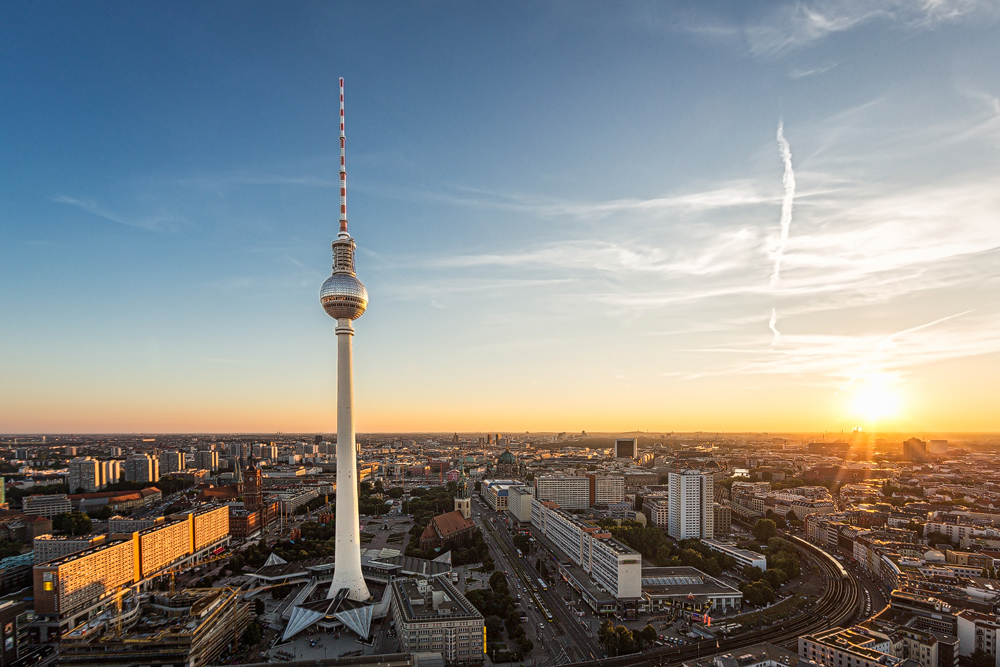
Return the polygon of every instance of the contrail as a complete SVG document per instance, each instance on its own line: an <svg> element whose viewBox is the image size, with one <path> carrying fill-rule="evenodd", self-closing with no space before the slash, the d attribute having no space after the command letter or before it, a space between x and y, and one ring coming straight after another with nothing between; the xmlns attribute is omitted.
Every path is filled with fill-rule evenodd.
<svg viewBox="0 0 1000 667"><path fill-rule="evenodd" d="M775 286L780 280L780 267L783 253L787 244L788 235L792 217L792 210L795 193L795 181L791 158L790 146L783 134L783 122L779 122L777 133L777 139L781 156L784 164L783 184L785 193L783 199L781 213L781 232L779 244L775 258L774 270L771 276L771 285Z"/></svg>
<svg viewBox="0 0 1000 667"><path fill-rule="evenodd" d="M768 325L774 336L773 343L776 343L779 338L780 338L781 334L779 330L777 330L776 325L778 320L776 312L776 308L772 308L771 318Z"/></svg>

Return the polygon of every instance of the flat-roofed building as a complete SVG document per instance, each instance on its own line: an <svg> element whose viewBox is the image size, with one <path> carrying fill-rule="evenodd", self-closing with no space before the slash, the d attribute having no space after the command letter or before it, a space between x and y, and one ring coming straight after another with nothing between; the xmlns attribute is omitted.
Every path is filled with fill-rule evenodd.
<svg viewBox="0 0 1000 667"><path fill-rule="evenodd" d="M603 505L605 506L624 501L625 480L623 475L598 475L590 474L587 475L590 485L590 505Z"/></svg>
<svg viewBox="0 0 1000 667"><path fill-rule="evenodd" d="M22 507L25 514L45 517L50 519L60 514L68 513L72 512L72 503L66 494L40 495L36 494L27 496L22 499Z"/></svg>
<svg viewBox="0 0 1000 667"><path fill-rule="evenodd" d="M186 462L184 453L176 450L169 450L159 453L160 472L165 475L185 470Z"/></svg>
<svg viewBox="0 0 1000 667"><path fill-rule="evenodd" d="M591 479L582 475L542 475L534 479L535 496L538 500L554 502L563 508L572 509L587 509L591 504Z"/></svg>
<svg viewBox="0 0 1000 667"><path fill-rule="evenodd" d="M667 528L669 524L669 499L665 496L645 496L642 500L642 511L647 517L649 524L661 528Z"/></svg>
<svg viewBox="0 0 1000 667"><path fill-rule="evenodd" d="M453 584L443 577L396 579L391 582L390 614L398 634L401 651L413 653L432 652L442 653L446 665L481 664L484 660L486 635L483 616L458 590Z"/></svg>
<svg viewBox="0 0 1000 667"><path fill-rule="evenodd" d="M131 585L135 580L135 555L132 541L120 541L99 546L33 567L35 613L43 627L41 641L47 641L53 633L57 636L86 620L89 612L96 604L114 594L121 587Z"/></svg>
<svg viewBox="0 0 1000 667"><path fill-rule="evenodd" d="M508 487L508 511L519 523L526 524L531 523L531 506L533 498L533 494L531 489L527 487Z"/></svg>
<svg viewBox="0 0 1000 667"><path fill-rule="evenodd" d="M41 619L42 634L61 633L76 626L82 620L88 619L91 612L106 603L106 599L120 587L130 585L156 575L172 565L193 563L205 557L212 548L229 540L227 506L208 506L173 516L173 521L160 520L153 525L131 533L128 529L136 526L118 524L121 533L113 533L107 543L34 566L35 608ZM128 574L123 573L122 567L128 567Z"/></svg>
<svg viewBox="0 0 1000 667"><path fill-rule="evenodd" d="M739 548L736 544L718 541L714 540L702 540L701 543L716 552L724 554L733 558L740 567L756 567L764 571L767 569L766 558L763 554L745 549Z"/></svg>
<svg viewBox="0 0 1000 667"><path fill-rule="evenodd" d="M77 536L65 536L43 535L35 537L33 541L33 551L34 563L38 564L60 558L73 553L86 550L108 542L108 535L104 534Z"/></svg>
<svg viewBox="0 0 1000 667"><path fill-rule="evenodd" d="M715 537L729 536L732 532L732 511L728 506L718 503L714 503L713 512L714 529Z"/></svg>
<svg viewBox="0 0 1000 667"><path fill-rule="evenodd" d="M691 469L676 473L669 473L669 499L670 503L668 532L671 537L678 541L691 538L710 539L714 538L714 479L711 473Z"/></svg>
<svg viewBox="0 0 1000 667"><path fill-rule="evenodd" d="M798 651L800 658L812 661L826 667L894 667L904 661L892 655L892 641L888 635L857 626L853 628L837 628L799 637L798 642Z"/></svg>
<svg viewBox="0 0 1000 667"><path fill-rule="evenodd" d="M220 542L229 536L229 506L222 505L215 507L194 510L189 513L192 524L193 542L193 550L197 551Z"/></svg>
<svg viewBox="0 0 1000 667"><path fill-rule="evenodd" d="M532 506L532 523L551 542L576 565L581 567L596 584L619 600L638 600L641 595L641 557L639 553L615 540L601 527L587 523L562 510L554 503L539 501L536 497Z"/></svg>
<svg viewBox="0 0 1000 667"><path fill-rule="evenodd" d="M666 610L681 609L703 612L711 610L732 610L741 608L743 593L737 589L692 567L682 566L678 567L642 568L642 595L645 601L646 612L654 613Z"/></svg>
<svg viewBox="0 0 1000 667"><path fill-rule="evenodd" d="M219 452L214 450L203 450L195 453L195 466L200 469L208 470L213 473L217 472L219 468Z"/></svg>
<svg viewBox="0 0 1000 667"><path fill-rule="evenodd" d="M83 493L98 491L103 486L100 462L90 457L78 457L69 461L68 468L69 473L68 480L68 487L72 493L78 493L81 488Z"/></svg>

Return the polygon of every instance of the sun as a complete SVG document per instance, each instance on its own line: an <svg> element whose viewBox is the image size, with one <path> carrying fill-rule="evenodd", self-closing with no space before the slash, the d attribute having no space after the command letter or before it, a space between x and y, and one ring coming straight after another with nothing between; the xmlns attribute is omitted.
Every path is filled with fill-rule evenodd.
<svg viewBox="0 0 1000 667"><path fill-rule="evenodd" d="M881 375L876 375L864 379L859 385L856 391L853 403L853 410L855 414L866 419L870 424L893 418L899 413L901 402L898 392L894 389L892 379Z"/></svg>

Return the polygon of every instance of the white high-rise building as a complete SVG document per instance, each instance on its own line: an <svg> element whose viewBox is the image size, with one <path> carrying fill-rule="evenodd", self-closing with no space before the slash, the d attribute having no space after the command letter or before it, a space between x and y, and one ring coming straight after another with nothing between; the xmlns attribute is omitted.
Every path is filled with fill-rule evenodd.
<svg viewBox="0 0 1000 667"><path fill-rule="evenodd" d="M698 470L689 469L681 472L669 474L669 519L668 532L671 537L677 540L693 538L704 539L714 539L714 479L712 473L703 473Z"/></svg>
<svg viewBox="0 0 1000 667"><path fill-rule="evenodd" d="M335 557L335 568L328 598L334 598L341 589L347 588L350 600L361 601L369 599L370 595L361 568L361 549L359 519L357 461L358 452L353 421L354 397L353 388L352 321L362 316L368 306L368 295L365 287L355 275L355 243L348 231L346 196L346 179L343 78L340 82L340 227L337 239L332 243L333 259L333 273L323 284L320 291L320 302L326 313L336 320L338 389L337 394L337 495Z"/></svg>

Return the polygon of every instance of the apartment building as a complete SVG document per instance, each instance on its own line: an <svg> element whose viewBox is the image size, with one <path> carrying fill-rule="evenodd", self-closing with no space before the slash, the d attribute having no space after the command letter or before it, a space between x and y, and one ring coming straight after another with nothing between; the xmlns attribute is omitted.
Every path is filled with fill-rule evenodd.
<svg viewBox="0 0 1000 667"><path fill-rule="evenodd" d="M391 582L390 613L399 637L400 651L404 653L437 652L441 654L446 665L481 664L484 660L486 636L484 618L453 584L443 577L436 578L396 579Z"/></svg>
<svg viewBox="0 0 1000 667"><path fill-rule="evenodd" d="M642 507L642 511L647 517L649 524L661 528L667 528L669 525L669 498L665 496L647 496L643 498Z"/></svg>
<svg viewBox="0 0 1000 667"><path fill-rule="evenodd" d="M104 534L81 536L55 536L50 534L38 536L33 539L33 550L34 564L38 564L57 559L73 553L96 547L108 541L108 535Z"/></svg>
<svg viewBox="0 0 1000 667"><path fill-rule="evenodd" d="M888 635L856 626L848 629L837 628L798 638L798 654L804 660L810 660L826 667L894 667L900 664L903 660L892 655L892 642Z"/></svg>
<svg viewBox="0 0 1000 667"><path fill-rule="evenodd" d="M160 452L159 457L160 472L165 475L182 471L186 466L185 456L183 452L172 450Z"/></svg>
<svg viewBox="0 0 1000 667"><path fill-rule="evenodd" d="M576 475L542 475L534 479L535 496L538 500L558 503L560 507L570 509L585 509L591 506L591 480L588 476Z"/></svg>
<svg viewBox="0 0 1000 667"><path fill-rule="evenodd" d="M590 505L610 505L624 501L625 481L624 476L620 475L599 475L589 474L587 477L589 481L590 499L589 498Z"/></svg>
<svg viewBox="0 0 1000 667"><path fill-rule="evenodd" d="M141 483L155 482L159 480L160 472L160 467L159 460L147 454L132 454L126 460L124 466L124 476L126 481L131 481Z"/></svg>
<svg viewBox="0 0 1000 667"><path fill-rule="evenodd" d="M531 508L533 497L532 489L525 487L510 487L508 490L508 512L520 523L531 523Z"/></svg>
<svg viewBox="0 0 1000 667"><path fill-rule="evenodd" d="M174 521L166 521L133 533L125 540L110 539L102 544L34 566L35 613L39 618L42 641L47 641L46 637L57 636L90 618L91 612L106 604L120 587L136 584L174 564L191 563L201 559L214 547L229 540L228 506L209 506L176 515Z"/></svg>
<svg viewBox="0 0 1000 667"><path fill-rule="evenodd" d="M593 582L619 600L637 600L641 595L641 557L639 553L613 539L610 534L598 526L589 524L562 510L554 503L540 501L536 498L532 505L532 524L576 565L581 567L590 577Z"/></svg>
<svg viewBox="0 0 1000 667"><path fill-rule="evenodd" d="M68 468L69 472L68 481L68 487L72 493L77 493L81 488L83 493L94 492L103 487L100 462L90 457L78 457L69 461Z"/></svg>
<svg viewBox="0 0 1000 667"><path fill-rule="evenodd" d="M1000 623L995 616L980 613L970 610L963 610L956 615L960 654L969 657L976 651L981 651L992 657L995 666L1000 667Z"/></svg>
<svg viewBox="0 0 1000 667"><path fill-rule="evenodd" d="M132 541L121 541L102 545L33 567L35 614L41 626L41 642L49 641L88 619L90 610L97 604L123 587L132 584L135 579L135 561Z"/></svg>
<svg viewBox="0 0 1000 667"><path fill-rule="evenodd" d="M690 469L677 473L669 473L669 499L670 503L668 529L669 535L676 540L695 538L700 539L712 539L714 535L714 479L712 473Z"/></svg>
<svg viewBox="0 0 1000 667"><path fill-rule="evenodd" d="M202 450L195 453L195 466L200 469L208 470L213 473L217 472L219 469L219 452L215 450Z"/></svg>
<svg viewBox="0 0 1000 667"><path fill-rule="evenodd" d="M732 532L732 511L730 507L719 503L713 503L713 513L714 531L715 537L720 537L729 536Z"/></svg>

